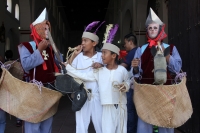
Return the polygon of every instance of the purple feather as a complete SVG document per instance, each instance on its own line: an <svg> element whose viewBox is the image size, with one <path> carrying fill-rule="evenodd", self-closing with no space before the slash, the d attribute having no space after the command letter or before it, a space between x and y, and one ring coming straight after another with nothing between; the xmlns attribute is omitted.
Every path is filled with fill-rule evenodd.
<svg viewBox="0 0 200 133"><path fill-rule="evenodd" d="M113 43L111 42L115 39L114 38L119 26L120 25L116 24L115 27L110 30L109 35L109 36L106 42L109 43Z"/></svg>
<svg viewBox="0 0 200 133"><path fill-rule="evenodd" d="M103 23L105 23L105 21L103 21L98 27L95 31L94 34L96 34L96 33Z"/></svg>
<svg viewBox="0 0 200 133"><path fill-rule="evenodd" d="M91 30L92 28L96 26L99 22L100 21L95 21L91 23L85 28L85 31Z"/></svg>

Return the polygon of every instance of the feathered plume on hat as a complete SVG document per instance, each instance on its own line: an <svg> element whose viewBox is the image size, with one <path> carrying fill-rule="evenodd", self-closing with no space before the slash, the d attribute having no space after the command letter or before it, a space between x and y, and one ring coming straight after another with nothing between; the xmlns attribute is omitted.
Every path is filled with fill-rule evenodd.
<svg viewBox="0 0 200 133"><path fill-rule="evenodd" d="M110 30L109 35L107 39L106 43L112 43L114 39L114 38L119 26L120 25L116 24L115 27L114 27Z"/></svg>
<svg viewBox="0 0 200 133"><path fill-rule="evenodd" d="M85 29L83 33L82 37L88 38L96 42L100 41L99 40L99 38L96 34L96 33L101 25L106 22L104 20L97 28L94 33L88 32L88 31L93 29L93 28L97 26L100 21L95 21L91 23L85 28Z"/></svg>
<svg viewBox="0 0 200 133"><path fill-rule="evenodd" d="M104 34L104 39L102 43L106 43L108 37L111 29L112 29L113 25L114 24L108 24L110 25L106 25L106 30Z"/></svg>
<svg viewBox="0 0 200 133"><path fill-rule="evenodd" d="M95 35L98 30L102 25L103 24L106 22L104 20L97 28L94 33Z"/></svg>
<svg viewBox="0 0 200 133"><path fill-rule="evenodd" d="M118 56L119 54L120 49L115 45L111 43L113 42L113 41L116 33L118 29L119 25L117 23L114 27L112 26L114 25L111 24L107 25L106 31L104 35L104 40L103 41L104 45L103 45L102 49L106 49L111 51L117 54Z"/></svg>
<svg viewBox="0 0 200 133"><path fill-rule="evenodd" d="M110 25L107 25L106 31L104 35L104 39L102 43L112 43L112 42L114 39L116 33L118 29L119 25L117 23L113 28L113 24L108 24Z"/></svg>
<svg viewBox="0 0 200 133"><path fill-rule="evenodd" d="M85 31L92 30L92 28L96 26L100 21L95 21L91 23L85 28L86 29L83 31L87 32Z"/></svg>

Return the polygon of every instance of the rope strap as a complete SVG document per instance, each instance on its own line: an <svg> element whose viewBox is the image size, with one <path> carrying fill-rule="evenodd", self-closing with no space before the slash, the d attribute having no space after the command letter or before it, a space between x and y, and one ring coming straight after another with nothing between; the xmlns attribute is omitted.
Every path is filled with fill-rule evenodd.
<svg viewBox="0 0 200 133"><path fill-rule="evenodd" d="M179 79L180 80L182 80L185 76L186 78L187 73L186 75L186 72L180 72L182 73L176 72L176 76L174 80L177 85Z"/></svg>
<svg viewBox="0 0 200 133"><path fill-rule="evenodd" d="M18 58L16 61L15 59L12 63L4 65L6 64L4 62L3 64L0 60L0 64L1 68L5 68L5 69L9 70L12 65L13 64L19 60Z"/></svg>

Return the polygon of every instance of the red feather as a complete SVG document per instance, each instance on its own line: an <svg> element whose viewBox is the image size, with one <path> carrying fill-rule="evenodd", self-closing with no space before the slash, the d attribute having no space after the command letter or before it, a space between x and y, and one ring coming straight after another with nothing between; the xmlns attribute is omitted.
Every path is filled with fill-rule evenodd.
<svg viewBox="0 0 200 133"><path fill-rule="evenodd" d="M124 50L120 50L119 55L119 59L121 59L125 60L125 58L128 53Z"/></svg>

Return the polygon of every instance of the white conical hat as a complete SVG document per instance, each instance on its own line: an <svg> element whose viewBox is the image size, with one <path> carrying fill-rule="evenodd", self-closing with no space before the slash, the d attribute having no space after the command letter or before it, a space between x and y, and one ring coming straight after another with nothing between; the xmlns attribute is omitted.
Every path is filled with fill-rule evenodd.
<svg viewBox="0 0 200 133"><path fill-rule="evenodd" d="M32 24L33 26L44 21L44 20L48 20L48 15L46 9L46 7L39 16Z"/></svg>
<svg viewBox="0 0 200 133"><path fill-rule="evenodd" d="M156 24L163 25L164 24L160 19L155 13L152 9L153 8L150 8L148 17L147 17L145 25L146 27L153 22L158 23Z"/></svg>

